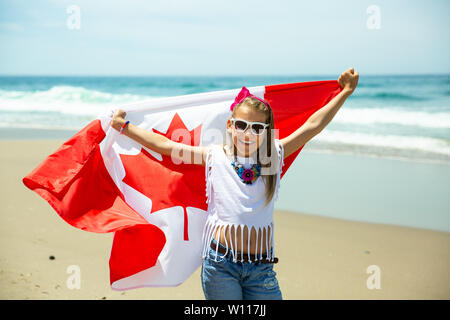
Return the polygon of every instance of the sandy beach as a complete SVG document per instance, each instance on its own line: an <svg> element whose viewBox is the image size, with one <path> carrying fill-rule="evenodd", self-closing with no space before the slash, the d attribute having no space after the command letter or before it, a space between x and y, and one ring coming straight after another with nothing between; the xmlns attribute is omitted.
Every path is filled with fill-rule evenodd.
<svg viewBox="0 0 450 320"><path fill-rule="evenodd" d="M275 267L284 299L450 299L450 233L415 228L349 221L284 211L275 211L275 237L276 252L280 261ZM95 234L79 230L69 225L60 218L47 202L23 185L22 178L62 144L64 140L1 140L1 199L3 204L0 219L0 299L204 299L200 279L200 268L182 285L172 288L144 288L122 292L110 290L108 262L113 234ZM79 266L81 271L81 289L69 289L66 283L69 276L66 269L72 265ZM368 289L367 280L371 275L365 271L372 265L379 267L380 288Z"/></svg>

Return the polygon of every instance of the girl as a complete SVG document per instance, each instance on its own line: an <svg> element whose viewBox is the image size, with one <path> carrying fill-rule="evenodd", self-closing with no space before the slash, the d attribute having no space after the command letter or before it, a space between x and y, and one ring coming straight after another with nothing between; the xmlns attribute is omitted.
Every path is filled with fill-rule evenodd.
<svg viewBox="0 0 450 320"><path fill-rule="evenodd" d="M185 163L200 164L205 168L208 215L203 234L203 260L201 276L203 289L206 299L283 299L272 264L279 262L274 250L274 240L273 217L274 203L277 198L284 158L293 153L325 128L345 101L354 92L360 75L351 68L341 74L338 81L343 90L326 105L313 114L303 125L290 135L282 139L275 139L272 109L267 102L254 96L244 87L230 108L232 112L226 124L226 145L191 146L175 142L161 135L145 130L125 121L125 112L119 109L115 113L111 123L112 127L145 146L161 154L177 157ZM196 163L193 159L201 159L201 163Z"/></svg>

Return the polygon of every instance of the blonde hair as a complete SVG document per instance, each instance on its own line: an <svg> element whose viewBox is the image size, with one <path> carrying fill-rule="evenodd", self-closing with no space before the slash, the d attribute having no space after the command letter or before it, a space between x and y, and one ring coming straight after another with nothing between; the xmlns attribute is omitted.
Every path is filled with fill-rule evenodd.
<svg viewBox="0 0 450 320"><path fill-rule="evenodd" d="M240 107L245 105L255 111L261 112L266 115L266 121L269 125L265 135L266 143L262 143L256 152L257 154L257 161L261 166L261 178L264 178L266 188L265 193L266 198L265 205L267 205L272 199L276 189L278 165L278 157L274 142L274 125L272 109L257 99L251 97L247 97L233 108L230 118L235 116L236 112ZM231 133L227 132L226 139L226 144L231 151L232 149L235 157L237 153L237 149L235 148ZM262 155L262 159L260 159L260 155Z"/></svg>

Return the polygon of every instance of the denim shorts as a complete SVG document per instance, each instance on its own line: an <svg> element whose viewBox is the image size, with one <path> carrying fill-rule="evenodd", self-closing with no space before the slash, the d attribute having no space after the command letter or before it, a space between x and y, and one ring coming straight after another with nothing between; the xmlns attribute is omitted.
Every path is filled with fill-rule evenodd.
<svg viewBox="0 0 450 320"><path fill-rule="evenodd" d="M272 263L262 263L258 264L247 262L233 262L231 255L225 256L217 251L217 257L215 249L209 248L208 254L203 261L201 275L202 286L206 300L282 300L282 296ZM213 238L212 242L216 247L217 241ZM218 245L223 248L226 248L219 243Z"/></svg>

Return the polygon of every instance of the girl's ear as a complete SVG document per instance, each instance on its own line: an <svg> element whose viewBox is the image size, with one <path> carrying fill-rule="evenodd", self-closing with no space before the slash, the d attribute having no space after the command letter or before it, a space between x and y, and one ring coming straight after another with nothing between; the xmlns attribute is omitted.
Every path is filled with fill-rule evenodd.
<svg viewBox="0 0 450 320"><path fill-rule="evenodd" d="M226 126L226 130L230 133L232 133L231 122L228 118Z"/></svg>

